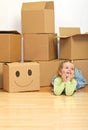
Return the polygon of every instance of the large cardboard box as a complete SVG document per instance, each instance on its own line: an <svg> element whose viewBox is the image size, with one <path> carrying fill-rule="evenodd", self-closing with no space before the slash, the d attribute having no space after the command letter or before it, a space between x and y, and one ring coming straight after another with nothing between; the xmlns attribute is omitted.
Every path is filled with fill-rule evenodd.
<svg viewBox="0 0 88 130"><path fill-rule="evenodd" d="M21 17L22 19L21 18L22 29L22 33L54 33L55 31L54 15L54 2L52 1L47 2L49 1L45 2L31 2L23 3L22 6L22 10L21 14L22 13Z"/></svg>
<svg viewBox="0 0 88 130"><path fill-rule="evenodd" d="M50 86L51 84L51 83L53 76L55 76L57 74L59 65L62 61L62 60L55 59L57 60L45 61L39 61L40 67L40 85L41 87L46 86Z"/></svg>
<svg viewBox="0 0 88 130"><path fill-rule="evenodd" d="M5 63L0 63L0 88L3 88L3 64Z"/></svg>
<svg viewBox="0 0 88 130"><path fill-rule="evenodd" d="M33 62L21 62L23 63L19 62L20 63L13 62L15 63L8 63L4 64L3 71L3 86L4 90L8 91L9 92L17 92L28 91L32 91L39 90L40 88L40 70L39 63Z"/></svg>
<svg viewBox="0 0 88 130"><path fill-rule="evenodd" d="M65 60L61 60L55 59L57 60L47 61L39 61L40 67L40 85L41 87L46 86L52 85L51 84L52 79L58 72L58 68L61 62ZM73 60L73 64L75 65L75 68L79 69L82 73L82 74L85 78L87 81L88 84L88 60Z"/></svg>
<svg viewBox="0 0 88 130"><path fill-rule="evenodd" d="M60 59L73 59L71 60L76 59L88 59L88 35L87 33L83 34L80 34L80 28L60 28Z"/></svg>
<svg viewBox="0 0 88 130"><path fill-rule="evenodd" d="M24 39L24 61L28 61L33 60L31 61L35 60L39 61L40 60L44 61L45 60L49 60L56 59L57 57L57 40L56 38L57 34L25 34L23 35Z"/></svg>
<svg viewBox="0 0 88 130"><path fill-rule="evenodd" d="M0 62L10 62L21 61L21 34L16 31L1 31L0 34Z"/></svg>
<svg viewBox="0 0 88 130"><path fill-rule="evenodd" d="M73 60L73 62L75 66L76 69L77 67L80 71L81 69L81 71L83 75L87 81L88 84L88 60Z"/></svg>

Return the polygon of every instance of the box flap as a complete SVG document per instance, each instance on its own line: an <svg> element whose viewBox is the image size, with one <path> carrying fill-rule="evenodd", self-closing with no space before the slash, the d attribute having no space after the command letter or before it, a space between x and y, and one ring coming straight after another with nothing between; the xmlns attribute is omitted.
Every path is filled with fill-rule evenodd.
<svg viewBox="0 0 88 130"><path fill-rule="evenodd" d="M35 65L40 64L38 62L34 61L30 62L32 61L28 62L13 62L7 63L9 62L4 63L4 65L11 67L17 66L15 67L19 66L28 65L26 66L30 65L34 65L35 63Z"/></svg>
<svg viewBox="0 0 88 130"><path fill-rule="evenodd" d="M54 9L54 2L46 2L45 7L45 9Z"/></svg>
<svg viewBox="0 0 88 130"><path fill-rule="evenodd" d="M0 31L0 34L20 34L18 31L14 30L10 31Z"/></svg>
<svg viewBox="0 0 88 130"><path fill-rule="evenodd" d="M62 38L66 37L64 38L72 36L73 35L80 34L80 28L74 27L76 28L72 27L74 28L70 27L60 27L59 29L59 33L60 37L64 37Z"/></svg>
<svg viewBox="0 0 88 130"><path fill-rule="evenodd" d="M54 2L52 1L53 2L49 1L51 2L31 2L23 3L22 8L22 10L36 10L49 9L54 9Z"/></svg>
<svg viewBox="0 0 88 130"><path fill-rule="evenodd" d="M3 64L6 66L11 66L15 64L15 63L19 63L17 62L9 62L11 63L7 62Z"/></svg>
<svg viewBox="0 0 88 130"><path fill-rule="evenodd" d="M79 37L84 40L88 40L88 34L86 33L82 34L77 34L72 37Z"/></svg>

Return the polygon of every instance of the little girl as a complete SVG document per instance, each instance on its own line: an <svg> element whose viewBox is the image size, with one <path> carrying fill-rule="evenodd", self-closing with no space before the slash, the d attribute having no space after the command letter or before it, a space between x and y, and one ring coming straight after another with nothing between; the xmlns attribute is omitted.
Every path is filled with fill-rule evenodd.
<svg viewBox="0 0 88 130"><path fill-rule="evenodd" d="M74 74L75 70L74 65L70 60L67 60L63 61L60 65L58 69L58 76L55 78L54 83L54 94L58 96L59 95L61 95L64 91L65 95L71 96L69 95L71 95L75 92L77 83L76 79L74 78Z"/></svg>

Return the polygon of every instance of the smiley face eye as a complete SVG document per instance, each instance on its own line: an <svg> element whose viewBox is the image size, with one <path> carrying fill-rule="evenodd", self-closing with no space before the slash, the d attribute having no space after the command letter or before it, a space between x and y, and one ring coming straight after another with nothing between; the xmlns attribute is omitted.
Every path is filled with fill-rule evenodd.
<svg viewBox="0 0 88 130"><path fill-rule="evenodd" d="M28 75L31 76L32 74L32 70L29 69L28 71Z"/></svg>
<svg viewBox="0 0 88 130"><path fill-rule="evenodd" d="M17 70L15 74L17 78L18 77L20 76L20 72L18 71Z"/></svg>

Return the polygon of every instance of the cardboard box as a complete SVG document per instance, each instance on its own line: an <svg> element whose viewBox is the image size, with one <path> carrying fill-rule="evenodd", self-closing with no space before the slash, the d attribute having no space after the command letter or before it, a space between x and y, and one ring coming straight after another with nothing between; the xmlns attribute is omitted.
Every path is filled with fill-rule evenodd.
<svg viewBox="0 0 88 130"><path fill-rule="evenodd" d="M41 87L46 86L50 86L51 84L51 83L53 76L55 76L57 74L58 70L58 68L61 62L65 60L61 60L55 59L57 60L47 61L39 61L40 67L40 85ZM82 74L85 78L87 81L88 83L88 60L73 60L73 64L74 64L76 69L77 67L80 71L81 69Z"/></svg>
<svg viewBox="0 0 88 130"><path fill-rule="evenodd" d="M50 86L51 84L51 83L53 76L55 76L57 74L59 65L62 61L62 60L55 59L57 60L45 61L39 61L40 67L40 85L41 87L46 86Z"/></svg>
<svg viewBox="0 0 88 130"><path fill-rule="evenodd" d="M21 34L16 31L1 31L0 34L0 62L10 62L21 61Z"/></svg>
<svg viewBox="0 0 88 130"><path fill-rule="evenodd" d="M75 66L75 68L76 68L80 69L84 77L85 77L88 83L88 60L73 60L73 62Z"/></svg>
<svg viewBox="0 0 88 130"><path fill-rule="evenodd" d="M81 59L88 59L88 34L84 33L86 34L80 34L80 29L78 28L60 28L60 59L73 59L71 60L76 59L74 60Z"/></svg>
<svg viewBox="0 0 88 130"><path fill-rule="evenodd" d="M24 61L28 61L33 60L31 61L37 60L37 61L41 60L39 61L43 60L41 61L48 60L52 60L57 58L57 43L56 36L58 35L54 34L25 34L23 35L24 39Z"/></svg>
<svg viewBox="0 0 88 130"><path fill-rule="evenodd" d="M49 1L45 2L33 2L23 3L22 6L22 10L21 14L22 13L21 17L22 19L21 18L22 28L22 33L54 33L55 31L54 15L54 2L52 1L47 2Z"/></svg>
<svg viewBox="0 0 88 130"><path fill-rule="evenodd" d="M10 63L4 64L3 71L3 86L4 90L8 91L9 92L17 92L28 91L32 91L39 90L40 88L40 71L39 64L35 62L29 62L19 63L13 62L15 63Z"/></svg>
<svg viewBox="0 0 88 130"><path fill-rule="evenodd" d="M3 88L3 64L5 63L0 63L0 88Z"/></svg>

